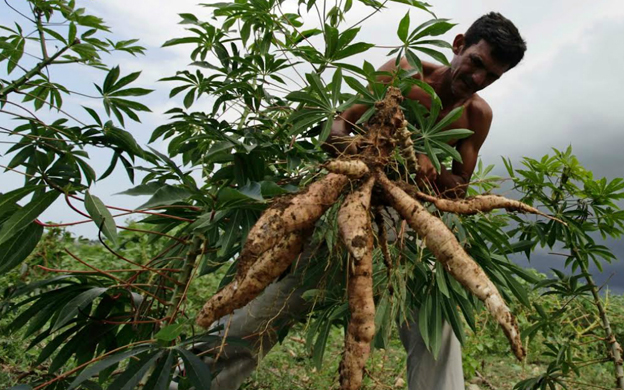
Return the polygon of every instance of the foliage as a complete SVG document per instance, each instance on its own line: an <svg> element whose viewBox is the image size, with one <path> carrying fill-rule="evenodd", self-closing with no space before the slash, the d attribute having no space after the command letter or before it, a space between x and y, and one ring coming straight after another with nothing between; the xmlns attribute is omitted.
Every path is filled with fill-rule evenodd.
<svg viewBox="0 0 624 390"><path fill-rule="evenodd" d="M126 128L150 109L139 100L151 90L129 86L139 78L139 72L124 74L118 66L108 66L101 56L116 50L139 55L145 50L133 40L116 42L106 38L108 29L102 20L66 0L29 0L31 26L2 26L0 63L6 63L7 78L0 80L1 115L14 119L15 127L2 129L11 143L3 168L23 173L24 185L0 196L0 272L4 274L22 264L21 275L46 272L28 284L13 279L5 291L2 311L12 319L5 332L17 332L33 346L44 345L33 365L46 364L47 372L29 382L35 389L102 386L163 388L173 375L173 363L182 358L187 369L181 387L209 383L210 371L184 348L195 342L215 336L198 333L191 325L194 312L186 309L187 297L204 283L225 285L231 279L238 254L252 225L274 197L293 192L313 180L326 157L320 146L329 133L335 115L356 102L372 106L361 119L357 131L365 131L365 123L390 84L405 90L416 84L433 97L430 111L415 102L405 101L416 150L427 154L438 169L449 160L462 158L445 142L471 135L468 130L440 131L462 113L457 110L440 119L441 103L432 88L413 76L422 69L418 51L446 64L445 55L433 48L449 46L436 38L454 25L435 17L410 30L410 13L401 20L397 33L399 43L390 53L398 61L404 54L415 70L388 74L377 73L371 64L353 65L357 55L372 49L375 44L357 41L360 22L344 27L354 2L349 0L322 12L315 0L299 1L296 13L284 13L285 1L257 0L207 4L215 19L203 20L192 14L180 14L189 35L164 42L163 46L192 45L191 66L161 80L172 83L170 97L183 94L182 105L169 111L170 121L153 130L150 142L167 141L167 153L141 147ZM624 214L616 203L623 198L624 179L596 180L576 160L569 149L538 160L524 159L524 168L515 170L505 161L516 189L532 204L565 221L567 225L509 215L441 216L507 298L533 308L525 336L549 338L566 311L559 307L544 308L529 296L530 282L573 303L594 290L586 265L614 259L612 254L594 235L620 237L624 228ZM381 253L375 253L375 287L378 311L375 347L389 346L395 320L408 318L413 307L419 307L420 329L432 353L438 354L442 320L448 321L462 341L465 324L476 331L480 304L440 268L408 231L390 249L396 261L389 274L384 270ZM346 323L342 250L336 241L335 207L325 215L314 237L332 249L331 256L319 260L319 266L328 270L324 283L309 294L317 303L304 337L316 365L321 366L329 334ZM55 230L43 236L43 227L54 229L36 218L59 198L96 223L108 254L77 251ZM518 384L519 389L539 388L560 383L580 365L575 352L587 348L570 334L559 335L544 354L554 358L546 373ZM138 211L107 206L87 189L111 174L120 162L133 182L136 170L142 173L141 183L125 194L152 196ZM577 276L558 275L543 282L507 259L514 253L526 253L543 246L567 249L568 263ZM95 86L96 96L72 90L53 80L49 71L79 64L104 71L104 82ZM72 94L94 98L102 107L82 107L91 119L87 124L66 112L62 97ZM118 231L111 210L142 214L140 235L130 235ZM89 150L103 147L113 154L109 168L99 176L89 164ZM358 5L376 14L387 2L360 0ZM33 112L47 108L55 111L52 123L42 122ZM414 0L399 0L415 9L432 12L427 4ZM473 194L493 188L492 180L472 187ZM64 270L61 276L49 277L49 269ZM23 54L38 51L36 62ZM317 17L321 18L314 28L305 24ZM379 76L388 76L389 83L378 83ZM52 54L50 40L60 43ZM84 202L85 213L73 203ZM206 99L212 106L202 112ZM16 250L15 242L26 243Z"/></svg>

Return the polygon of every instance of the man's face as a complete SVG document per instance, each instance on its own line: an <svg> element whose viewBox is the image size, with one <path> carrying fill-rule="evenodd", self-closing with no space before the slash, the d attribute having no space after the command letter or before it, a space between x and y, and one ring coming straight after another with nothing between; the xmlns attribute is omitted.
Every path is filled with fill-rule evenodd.
<svg viewBox="0 0 624 390"><path fill-rule="evenodd" d="M492 49L490 44L484 40L479 41L479 42L468 47L464 45L463 35L458 35L455 39L453 46L453 52L456 54L451 62L451 90L454 96L458 98L466 98L491 84L503 75L509 68L509 64L502 63L493 58L491 53Z"/></svg>

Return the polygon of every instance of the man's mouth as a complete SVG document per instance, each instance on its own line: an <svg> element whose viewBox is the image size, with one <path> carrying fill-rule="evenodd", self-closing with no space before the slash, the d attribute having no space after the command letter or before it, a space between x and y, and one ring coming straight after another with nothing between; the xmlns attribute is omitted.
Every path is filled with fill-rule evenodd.
<svg viewBox="0 0 624 390"><path fill-rule="evenodd" d="M477 89L477 87L470 81L466 79L468 78L462 77L461 80L465 85L471 92L475 92Z"/></svg>

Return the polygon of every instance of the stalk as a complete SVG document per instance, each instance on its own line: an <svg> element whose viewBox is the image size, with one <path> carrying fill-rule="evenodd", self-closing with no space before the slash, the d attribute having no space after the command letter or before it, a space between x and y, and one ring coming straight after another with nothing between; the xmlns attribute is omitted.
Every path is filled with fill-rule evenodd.
<svg viewBox="0 0 624 390"><path fill-rule="evenodd" d="M192 243L183 265L179 281L182 282L175 285L171 302L167 314L167 318L169 318L169 323L172 323L180 305L185 296L190 279L198 257L202 254L201 248L203 240L201 236L196 235L193 239Z"/></svg>
<svg viewBox="0 0 624 390"><path fill-rule="evenodd" d="M77 38L75 41L64 47L58 51L52 56L45 59L21 77L5 87L0 90L0 100L5 100L10 93L14 92L27 82L44 68L51 64L66 51L75 45L81 43Z"/></svg>
<svg viewBox="0 0 624 390"><path fill-rule="evenodd" d="M35 9L35 10L37 29L39 33L40 42L43 60L47 60L49 57L47 51L47 47L42 22L42 16L43 12L39 9Z"/></svg>
<svg viewBox="0 0 624 390"><path fill-rule="evenodd" d="M612 360L615 366L617 389L624 390L624 361L622 357L622 348L616 339L611 327L606 311L598 294L598 289L591 276L584 261L578 261L584 276L590 288L594 301L595 306L598 310L599 314L606 337L605 342L610 352L610 360Z"/></svg>

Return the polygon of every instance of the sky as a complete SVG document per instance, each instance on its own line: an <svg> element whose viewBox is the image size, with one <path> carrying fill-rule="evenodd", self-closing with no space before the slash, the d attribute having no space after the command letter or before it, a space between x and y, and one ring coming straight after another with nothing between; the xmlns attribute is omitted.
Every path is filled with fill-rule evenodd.
<svg viewBox="0 0 624 390"><path fill-rule="evenodd" d="M624 47L621 42L624 31L624 2L617 0L588 1L584 0L482 0L429 0L437 17L449 18L458 25L441 38L451 42L455 34L462 33L478 17L490 11L500 12L516 24L527 43L528 49L522 62L498 81L479 94L492 106L494 117L491 131L480 153L485 165L496 164L498 173L503 174L500 156L506 156L517 162L524 156L538 158L553 148L564 149L570 144L581 162L598 177L624 177L624 154L621 149L624 139L624 114L622 92L624 85ZM145 145L152 130L167 120L166 110L179 105L179 100L167 98L171 84L156 81L188 67L190 47L161 48L162 43L173 37L185 36L184 26L178 25L179 13L194 13L200 18L208 19L210 9L198 5L196 0L127 0L77 1L78 5L87 7L89 12L103 18L111 28L116 39L138 38L147 51L145 56L115 55L104 59L108 64L120 64L123 74L142 70L138 85L157 90L143 101L154 111L141 115L142 123L127 126L141 145ZM409 9L405 4L392 4L388 9L374 15L364 23L357 40L383 45L397 45L396 29L399 21ZM112 195L133 186L120 172L93 187L92 192L109 204L130 208L140 205L146 199ZM54 78L79 90L93 92L92 82L100 83L104 76L101 72L79 67L53 70ZM615 272L609 285L624 292L624 264L618 262L597 278L602 282ZM55 204L41 219L57 222L69 222L79 219L61 204ZM377 67L387 61L387 49L372 49L352 61L359 65L365 59ZM530 264L544 271L559 261L542 252ZM101 174L107 166L109 155L99 152L90 153L97 172ZM16 174L4 173L0 191L16 188L21 180ZM97 103L77 97L65 98L67 107L79 104L97 107ZM0 24L8 23L14 15L5 4L0 3ZM412 27L429 18L424 12L411 9ZM369 13L371 8L355 8L350 14L349 20L355 21ZM96 230L94 226L81 225L75 232L91 237ZM611 241L609 245L624 259L624 244ZM297 0L287 0L285 10L293 11ZM167 144L158 142L152 146L164 151ZM9 0L10 4L19 7L25 2ZM52 117L41 110L41 118ZM305 19L310 26L317 21ZM76 116L84 115L77 109Z"/></svg>

